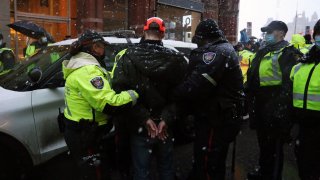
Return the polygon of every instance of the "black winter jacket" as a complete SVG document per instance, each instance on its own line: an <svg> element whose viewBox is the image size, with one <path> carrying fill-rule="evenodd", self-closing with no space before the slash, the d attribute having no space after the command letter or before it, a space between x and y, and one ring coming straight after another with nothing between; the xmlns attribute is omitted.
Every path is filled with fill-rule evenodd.
<svg viewBox="0 0 320 180"><path fill-rule="evenodd" d="M237 55L233 48L233 46L224 39L221 39L196 49L191 52L188 70L188 74L183 83L178 86L175 91L175 98L181 101L185 101L185 103L193 112L198 117L203 115L210 120L213 126L218 127L234 126L227 123L239 123L237 122L222 122L226 119L220 117L223 116L228 112L237 110L236 106L240 108L241 101L243 100L243 79Z"/></svg>
<svg viewBox="0 0 320 180"><path fill-rule="evenodd" d="M146 120L151 117L153 119L157 120L164 119L169 125L175 116L169 98L172 93L172 89L179 83L180 83L184 76L187 62L182 54L176 52L170 49L163 47L161 41L154 41L146 40L133 47L129 47L124 55L118 60L114 75L112 82L113 89L120 92L120 91L128 89L133 89L137 91L139 95L138 104L130 110L130 112L126 113L127 118L132 128L143 125Z"/></svg>

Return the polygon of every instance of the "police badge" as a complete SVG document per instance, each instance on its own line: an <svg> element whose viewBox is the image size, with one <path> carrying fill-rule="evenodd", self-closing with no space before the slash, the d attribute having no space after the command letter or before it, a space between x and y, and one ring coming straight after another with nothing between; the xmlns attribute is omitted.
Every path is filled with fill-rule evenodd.
<svg viewBox="0 0 320 180"><path fill-rule="evenodd" d="M94 78L90 81L93 86L98 89L102 89L104 86L104 82L102 78L100 77L96 77Z"/></svg>
<svg viewBox="0 0 320 180"><path fill-rule="evenodd" d="M208 52L203 54L203 59L204 63L209 64L215 59L216 55L217 54L212 52Z"/></svg>

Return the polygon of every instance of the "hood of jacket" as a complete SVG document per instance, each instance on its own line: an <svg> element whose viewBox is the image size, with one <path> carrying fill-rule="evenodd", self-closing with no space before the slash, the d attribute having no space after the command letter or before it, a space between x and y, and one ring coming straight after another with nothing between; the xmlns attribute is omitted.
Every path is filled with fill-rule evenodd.
<svg viewBox="0 0 320 180"><path fill-rule="evenodd" d="M95 57L87 53L81 52L77 54L73 56L72 56L70 60L67 60L63 61L62 66L63 73L64 75L64 79L66 79L72 72L81 67L89 65L95 65L100 66L100 64L95 58Z"/></svg>
<svg viewBox="0 0 320 180"><path fill-rule="evenodd" d="M132 62L136 69L146 76L151 77L162 77L167 75L165 74L172 74L184 64L186 63L186 60L182 54L171 49L162 46L157 44L141 43L133 47L127 49L126 55Z"/></svg>

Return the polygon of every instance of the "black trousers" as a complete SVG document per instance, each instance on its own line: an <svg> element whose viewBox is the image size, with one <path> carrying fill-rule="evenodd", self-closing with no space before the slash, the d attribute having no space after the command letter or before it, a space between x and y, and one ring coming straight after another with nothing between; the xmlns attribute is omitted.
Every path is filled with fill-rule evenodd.
<svg viewBox="0 0 320 180"><path fill-rule="evenodd" d="M259 162L260 170L262 177L263 180L282 180L283 159L284 158L283 153L283 148L284 142L282 137L281 137L271 129L266 127L258 127L256 131L257 131L258 145L259 145L260 153Z"/></svg>
<svg viewBox="0 0 320 180"><path fill-rule="evenodd" d="M107 159L106 148L106 143L102 140L102 136L106 133L107 129L106 126L100 126L96 128L92 132L88 132L87 133L88 129L80 127L78 123L69 120L65 120L66 125L64 135L66 143L70 151L72 157L77 165L78 170L75 179L88 180L95 180L110 179L108 174L109 168L108 164L106 163Z"/></svg>
<svg viewBox="0 0 320 180"><path fill-rule="evenodd" d="M299 175L301 179L302 180L319 180L320 178L320 123L319 123L312 126L304 127L306 126L300 126L299 134L298 139L296 145L296 150L297 162L299 171ZM320 119L315 119L315 121L320 121ZM302 121L299 122L303 122L303 119Z"/></svg>
<svg viewBox="0 0 320 180"><path fill-rule="evenodd" d="M225 179L225 173L226 159L229 146L229 143L224 140L223 139L218 131L215 130L207 118L197 119L195 128L196 134L194 145L194 164L193 171L188 180L221 180Z"/></svg>
<svg viewBox="0 0 320 180"><path fill-rule="evenodd" d="M127 180L132 179L133 174L131 169L132 163L131 151L130 140L130 129L128 126L128 122L126 122L126 119L121 119L117 121L116 128L116 157L117 167L121 176L121 180Z"/></svg>

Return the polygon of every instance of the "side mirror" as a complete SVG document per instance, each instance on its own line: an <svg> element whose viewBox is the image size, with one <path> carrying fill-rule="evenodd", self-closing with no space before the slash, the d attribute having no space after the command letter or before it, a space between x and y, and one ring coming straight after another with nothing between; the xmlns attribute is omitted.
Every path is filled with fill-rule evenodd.
<svg viewBox="0 0 320 180"><path fill-rule="evenodd" d="M42 77L42 72L40 68L35 68L31 69L28 73L28 77L30 78L31 82L35 83L39 82Z"/></svg>

